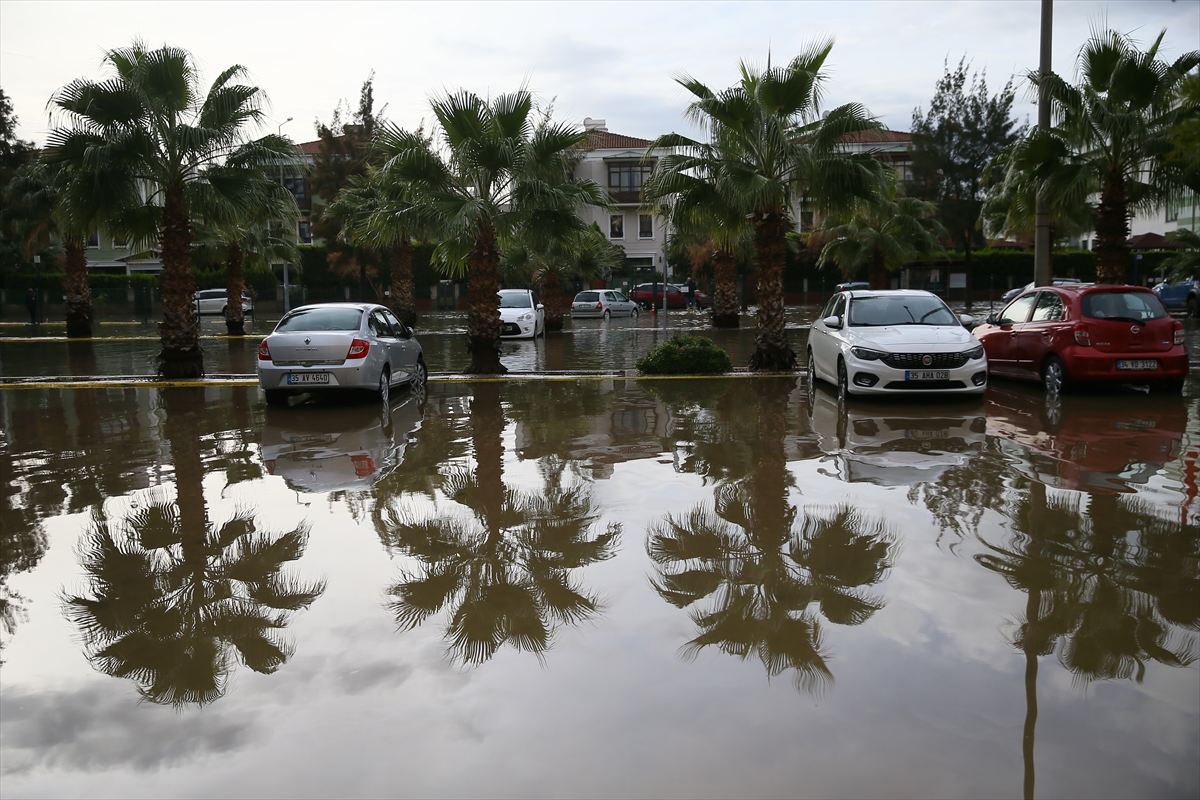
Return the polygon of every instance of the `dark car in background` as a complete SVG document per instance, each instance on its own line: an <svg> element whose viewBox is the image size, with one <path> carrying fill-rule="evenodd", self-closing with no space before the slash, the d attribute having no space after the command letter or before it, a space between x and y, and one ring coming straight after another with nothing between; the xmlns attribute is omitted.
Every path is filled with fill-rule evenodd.
<svg viewBox="0 0 1200 800"><path fill-rule="evenodd" d="M1188 371L1188 357L1184 345L1184 325L1171 317L1155 294L1145 287L1083 284L1034 288L1026 291L972 332L987 352L988 371L994 375L1042 382L1047 392L1056 394L1076 384L1128 383L1149 384L1171 391L1180 391Z"/></svg>
<svg viewBox="0 0 1200 800"><path fill-rule="evenodd" d="M686 308L686 296L684 287L674 284L652 283L644 283L636 286L629 292L628 298L643 308L662 307L664 284L667 288L667 308ZM698 290L694 293L699 308L707 308L712 304L708 295Z"/></svg>
<svg viewBox="0 0 1200 800"><path fill-rule="evenodd" d="M1190 317L1200 317L1200 282L1193 278L1173 283L1166 280L1153 287L1153 290L1165 307L1171 312L1184 312Z"/></svg>

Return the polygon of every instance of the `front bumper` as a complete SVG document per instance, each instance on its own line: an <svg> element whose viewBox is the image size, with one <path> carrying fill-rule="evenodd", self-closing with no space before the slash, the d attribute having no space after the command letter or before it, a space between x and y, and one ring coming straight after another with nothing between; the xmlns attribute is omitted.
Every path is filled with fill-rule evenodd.
<svg viewBox="0 0 1200 800"><path fill-rule="evenodd" d="M846 362L850 394L858 395L980 395L987 389L987 363L985 358L969 360L963 366L946 369L929 368L946 374L945 379L933 380L906 380L907 373L915 371L888 366L881 360L863 360L850 355Z"/></svg>
<svg viewBox="0 0 1200 800"><path fill-rule="evenodd" d="M502 327L501 338L531 338L535 336L536 328L536 320L531 320L527 322L518 320L519 321L502 321Z"/></svg>

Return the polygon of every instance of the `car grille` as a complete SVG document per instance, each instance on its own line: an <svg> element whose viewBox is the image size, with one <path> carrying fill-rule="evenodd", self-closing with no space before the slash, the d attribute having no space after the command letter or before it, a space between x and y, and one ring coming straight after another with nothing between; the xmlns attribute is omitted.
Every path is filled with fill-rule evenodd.
<svg viewBox="0 0 1200 800"><path fill-rule="evenodd" d="M917 353L899 353L885 356L881 359L887 366L898 369L947 369L958 368L964 365L968 360L967 353L933 353L929 354ZM922 361L927 355L931 358L932 363L927 364Z"/></svg>
<svg viewBox="0 0 1200 800"><path fill-rule="evenodd" d="M503 323L503 335L512 335L521 333L520 327L514 323Z"/></svg>
<svg viewBox="0 0 1200 800"><path fill-rule="evenodd" d="M895 381L887 383L884 388L890 390L934 390L957 389L965 388L965 384L961 381L953 380L927 380L925 381Z"/></svg>

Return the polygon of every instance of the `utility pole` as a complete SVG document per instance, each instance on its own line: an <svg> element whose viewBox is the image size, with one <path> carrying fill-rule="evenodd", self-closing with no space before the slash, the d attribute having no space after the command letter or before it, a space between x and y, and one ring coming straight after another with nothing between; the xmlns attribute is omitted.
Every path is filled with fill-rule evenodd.
<svg viewBox="0 0 1200 800"><path fill-rule="evenodd" d="M285 314L290 310L290 293L288 275L288 264L285 260L283 264L283 308ZM290 116L277 126L277 135L281 137L281 131L283 126L295 118ZM280 181L281 187L285 185L283 169L282 164L280 167Z"/></svg>
<svg viewBox="0 0 1200 800"><path fill-rule="evenodd" d="M1043 134L1051 128L1051 112L1046 80L1051 71L1052 11L1053 0L1041 0L1040 56L1039 63L1038 134ZM1050 285L1052 281L1050 257L1051 244L1049 210L1043 191L1043 184L1039 180L1035 211L1036 226L1035 233L1035 266L1034 283L1039 286Z"/></svg>

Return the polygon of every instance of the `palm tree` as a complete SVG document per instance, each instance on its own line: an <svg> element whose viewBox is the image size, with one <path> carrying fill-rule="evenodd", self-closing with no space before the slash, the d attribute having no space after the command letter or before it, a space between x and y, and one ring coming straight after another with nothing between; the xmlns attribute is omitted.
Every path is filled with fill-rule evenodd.
<svg viewBox="0 0 1200 800"><path fill-rule="evenodd" d="M1200 233L1181 228L1168 234L1167 238L1177 242L1181 249L1175 254L1163 261L1161 265L1164 270L1170 270L1170 277L1173 282L1194 277L1200 272Z"/></svg>
<svg viewBox="0 0 1200 800"><path fill-rule="evenodd" d="M872 289L886 289L889 275L917 256L941 250L940 238L948 235L936 216L936 204L911 197L903 197L894 174L885 181L883 190L876 196L856 200L850 211L837 213L826 218L815 233L827 241L816 264L820 269L831 261L840 268L845 279L851 280L863 267L867 268Z"/></svg>
<svg viewBox="0 0 1200 800"><path fill-rule="evenodd" d="M588 140L585 131L550 121L547 116L535 121L532 95L524 89L485 101L469 91L461 91L432 101L442 153L432 145L409 148L390 159L384 168L389 178L411 188L414 200L436 225L440 240L433 257L445 273L468 276L468 348L471 358L467 373L498 374L507 371L499 359L501 326L496 296L503 245L521 231L525 242L539 246L579 226L577 210L585 205L608 206L607 193L591 180L570 181L566 179Z"/></svg>
<svg viewBox="0 0 1200 800"><path fill-rule="evenodd" d="M853 198L869 196L883 173L883 164L865 154L844 154L841 144L846 135L880 127L859 104L844 104L822 115L820 109L825 62L832 48L832 40L813 44L785 67L770 67L760 72L743 62L740 83L718 93L689 76L678 80L695 98L686 115L708 132L709 142L702 144L674 133L658 138L651 148L678 148L682 153L672 168L713 182L725 203L739 210L752 221L758 281L758 327L756 349L749 362L752 369L770 371L795 369L796 357L786 340L783 285L787 233L792 229L791 209L802 199L822 213L846 206Z"/></svg>
<svg viewBox="0 0 1200 800"><path fill-rule="evenodd" d="M586 565L610 558L620 538L620 525L610 524L603 533L592 535L600 515L585 484L563 486L561 469L544 471L545 484L542 493L513 490L504 484L502 433L505 419L495 383L474 386L472 416L475 469L454 471L443 485L448 498L470 510L469 519L441 514L423 521L389 507L383 536L388 545L422 562L419 573L408 574L392 588L392 609L401 628L415 628L448 604L452 609L445 633L452 658L475 666L489 660L504 643L539 656L551 646L555 628L564 624L576 624L597 614L600 601L574 582L572 573Z"/></svg>
<svg viewBox="0 0 1200 800"><path fill-rule="evenodd" d="M1096 224L1097 280L1102 283L1123 283L1128 259L1124 244L1128 236L1130 213L1160 208L1173 188L1182 183L1169 158L1172 148L1171 134L1177 122L1194 113L1196 101L1178 91L1186 76L1200 64L1200 51L1190 51L1169 64L1158 57L1165 29L1143 53L1129 36L1112 30L1095 31L1082 47L1077 58L1078 84L1072 85L1054 73L1029 72L1027 79L1050 98L1056 122L1053 130L1078 157L1070 168L1081 175L1073 181L1099 187L1100 196Z"/></svg>
<svg viewBox="0 0 1200 800"><path fill-rule="evenodd" d="M248 129L262 120L264 96L259 88L235 82L246 74L241 65L223 70L204 95L190 53L167 45L151 51L138 41L129 47L109 51L103 60L110 73L104 80L77 79L55 93L51 101L60 111L65 124L51 132L45 158L78 171L92 205L104 209L109 228L132 237L133 244L155 244L162 258L161 286L164 310L161 328L160 373L169 378L197 377L204 372L195 310L192 265L193 217L222 208L221 217L254 213L258 194L247 191L265 169L296 168L299 158L292 142L273 134L250 142ZM224 165L233 153L239 152L239 170Z"/></svg>
<svg viewBox="0 0 1200 800"><path fill-rule="evenodd" d="M539 235L528 243L519 235L505 250L500 269L511 279L520 277L541 285L541 299L545 306L545 326L548 331L562 331L565 312L563 293L563 282L569 280L588 280L608 273L624 264L626 254L620 247L611 243L594 222L591 226L582 226L549 240Z"/></svg>
<svg viewBox="0 0 1200 800"><path fill-rule="evenodd" d="M670 227L680 235L704 238L711 242L714 277L712 320L714 327L740 327L740 318L736 290L737 264L738 257L750 251L753 245L753 228L745 212L730 201L724 192L719 191L715 181L719 176L696 174L702 168L693 155L669 154L661 159L658 167L643 186L644 202L652 206L657 205L655 211L669 220Z"/></svg>
<svg viewBox="0 0 1200 800"><path fill-rule="evenodd" d="M97 209L83 206L78 202L79 191L69 193L76 202L69 202L68 193L73 174L65 167L38 159L22 164L4 190L4 212L0 221L6 231L16 234L22 242L23 255L27 258L52 246L56 240L60 240L64 250L64 285L67 305L66 322L68 338L91 338L93 315L86 265L85 243L98 215Z"/></svg>

